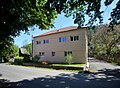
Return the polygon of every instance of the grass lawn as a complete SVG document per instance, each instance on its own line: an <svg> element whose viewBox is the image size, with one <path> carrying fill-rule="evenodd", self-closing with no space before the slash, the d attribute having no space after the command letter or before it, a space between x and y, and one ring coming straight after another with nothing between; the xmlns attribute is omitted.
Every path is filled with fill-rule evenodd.
<svg viewBox="0 0 120 88"><path fill-rule="evenodd" d="M52 64L52 66L61 66L74 67L84 67L85 64L69 64L71 65L67 64Z"/></svg>

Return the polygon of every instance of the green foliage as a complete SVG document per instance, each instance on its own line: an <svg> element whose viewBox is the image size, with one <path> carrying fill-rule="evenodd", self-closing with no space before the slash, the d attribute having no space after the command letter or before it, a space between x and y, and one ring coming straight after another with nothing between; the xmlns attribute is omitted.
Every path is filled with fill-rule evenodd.
<svg viewBox="0 0 120 88"><path fill-rule="evenodd" d="M23 62L31 62L30 57L30 56L26 54L22 56L24 57Z"/></svg>
<svg viewBox="0 0 120 88"><path fill-rule="evenodd" d="M70 55L67 55L65 59L66 59L66 61L69 65L72 64L73 60L73 58L72 54L68 54Z"/></svg>
<svg viewBox="0 0 120 88"><path fill-rule="evenodd" d="M53 25L54 21L57 16L57 12L53 9L48 8L44 8L44 6L46 2L46 0L0 0L0 15L1 13L0 22L0 51L5 52L1 50L5 49L3 48L9 45L8 43L8 39L9 41L13 41L13 37L20 35L20 32L23 31L27 32L28 31L28 27L33 27L34 25L39 26L40 29L48 29L52 27L53 27Z"/></svg>
<svg viewBox="0 0 120 88"><path fill-rule="evenodd" d="M23 59L19 58L15 58L14 60L14 64L18 65L22 65L23 63Z"/></svg>
<svg viewBox="0 0 120 88"><path fill-rule="evenodd" d="M62 66L75 67L84 67L85 64L73 64L67 65L69 64L52 64L52 66Z"/></svg>
<svg viewBox="0 0 120 88"><path fill-rule="evenodd" d="M87 25L94 26L92 25L96 22L102 23L103 21L103 16L104 10L103 12L101 8L102 4L102 0L0 0L0 11L1 15L0 20L0 57L3 56L6 50L9 46L10 44L9 42L13 41L13 37L14 37L21 34L19 33L22 31L28 31L28 27L33 27L34 25L39 26L40 29L48 29L53 26L54 21L58 14L61 14L61 12L64 12L66 17L68 17L72 16L74 20L74 23L78 24L79 27L84 26L85 26L86 16L89 21L88 21ZM120 0L117 3L115 8L111 8L113 9L111 13L110 14L110 19L109 17L110 23L110 25L120 24ZM104 4L103 5L108 7L114 0L105 0ZM7 2L7 6L6 4Z"/></svg>
<svg viewBox="0 0 120 88"><path fill-rule="evenodd" d="M32 43L28 44L27 44L22 47L25 48L29 54L30 55L32 56Z"/></svg>
<svg viewBox="0 0 120 88"><path fill-rule="evenodd" d="M3 58L6 63L10 58L14 58L14 57L18 56L19 52L18 54L19 50L18 47L11 42L8 42L8 46L7 44L0 53L0 58Z"/></svg>
<svg viewBox="0 0 120 88"><path fill-rule="evenodd" d="M102 23L103 21L103 13L106 11L102 9L102 6L110 8L107 6L112 5L110 4L114 1L115 3L115 0L105 0L103 4L103 0L47 0L47 3L45 4L46 8L48 8L57 9L55 10L59 13L64 12L66 17L68 17L72 16L74 20L74 23L77 23L79 27L86 25L94 26L92 25L96 22L99 23L97 22ZM110 18L109 18L111 26L112 25L119 24L120 22L120 1L118 1L116 7L114 8L112 8L112 12L110 14ZM86 22L84 21L88 20L87 24L85 24Z"/></svg>
<svg viewBox="0 0 120 88"><path fill-rule="evenodd" d="M24 57L21 57L17 56L13 58L8 61L12 64L21 65L23 64L23 61Z"/></svg>
<svg viewBox="0 0 120 88"><path fill-rule="evenodd" d="M35 55L33 59L33 62L38 62L40 58L40 56L39 55Z"/></svg>
<svg viewBox="0 0 120 88"><path fill-rule="evenodd" d="M99 58L104 58L109 59L116 58L117 54L119 53L120 49L118 46L120 42L120 34L119 36L120 32L119 28L120 28L118 24L118 26L114 26L114 30L111 29L113 28L106 26L108 25L102 25L101 27L100 25L96 31L98 31L93 34L91 44L92 42L92 51L95 56Z"/></svg>
<svg viewBox="0 0 120 88"><path fill-rule="evenodd" d="M14 59L24 59L24 57L21 57L18 56L14 57Z"/></svg>

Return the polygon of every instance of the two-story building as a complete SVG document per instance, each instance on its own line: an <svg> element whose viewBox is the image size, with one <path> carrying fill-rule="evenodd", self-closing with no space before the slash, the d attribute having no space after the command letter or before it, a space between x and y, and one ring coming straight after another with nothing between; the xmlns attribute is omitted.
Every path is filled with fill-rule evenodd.
<svg viewBox="0 0 120 88"><path fill-rule="evenodd" d="M52 30L54 31L47 32L43 34L33 37L33 58L35 55L39 55L41 58L41 60L45 60L44 59L48 61L48 62L55 63L65 63L65 58L68 54L72 54L73 56L73 63L86 63L86 62L88 55L88 43L87 32L87 28L84 27L79 29L79 28L76 27L78 26L71 26L69 27L63 28L56 30Z"/></svg>

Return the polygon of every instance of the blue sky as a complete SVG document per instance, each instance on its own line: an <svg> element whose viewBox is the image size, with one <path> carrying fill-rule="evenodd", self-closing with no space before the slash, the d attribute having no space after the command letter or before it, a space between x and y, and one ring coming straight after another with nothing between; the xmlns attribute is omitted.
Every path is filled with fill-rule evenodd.
<svg viewBox="0 0 120 88"><path fill-rule="evenodd" d="M47 32L51 30L57 29L69 26L77 26L77 24L74 24L74 19L73 21L72 17L67 18L63 15L65 14L61 14L61 16L60 14L56 20L55 21L55 25L54 23L55 26L56 27L49 30L41 30L37 27L36 26L34 31L30 29L29 34L26 33L25 35L25 32L21 32L21 35L15 38L14 39L15 43L14 41L15 45L16 45L20 47L31 42L32 38L32 34L34 36Z"/></svg>
<svg viewBox="0 0 120 88"><path fill-rule="evenodd" d="M20 47L21 47L26 44L31 43L32 38L32 34L34 36L47 32L51 30L57 29L69 26L77 26L77 24L74 24L74 19L73 21L72 17L67 18L63 15L65 14L61 14L61 16L60 14L56 20L55 21L55 25L54 23L55 26L56 27L49 30L41 30L37 27L36 26L34 31L30 29L29 34L25 34L24 32L21 32L21 35L15 38L14 39L15 43L14 41L15 45L16 45ZM106 7L102 5L102 8L100 8L106 12L103 13L104 21L103 23L105 24L109 22L108 19L110 17L110 13L113 7L115 7L116 3L118 0L114 0L114 2L108 7ZM105 3L103 1L105 0L103 0L102 3Z"/></svg>

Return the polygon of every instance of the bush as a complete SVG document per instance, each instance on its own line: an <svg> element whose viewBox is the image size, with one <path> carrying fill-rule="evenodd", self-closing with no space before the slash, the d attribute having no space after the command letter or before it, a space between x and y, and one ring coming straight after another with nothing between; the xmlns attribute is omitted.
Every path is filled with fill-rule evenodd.
<svg viewBox="0 0 120 88"><path fill-rule="evenodd" d="M23 62L30 62L31 60L30 61L30 56L26 54L24 56Z"/></svg>
<svg viewBox="0 0 120 88"><path fill-rule="evenodd" d="M33 59L33 62L38 62L40 58L40 56L39 55L35 55Z"/></svg>
<svg viewBox="0 0 120 88"><path fill-rule="evenodd" d="M73 62L73 58L72 54L70 54L66 56L66 61L69 65Z"/></svg>
<svg viewBox="0 0 120 88"><path fill-rule="evenodd" d="M23 63L23 61L24 57L22 57L16 56L18 57L14 57L14 58L9 60L10 63L18 65L22 65Z"/></svg>
<svg viewBox="0 0 120 88"><path fill-rule="evenodd" d="M14 64L21 65L23 64L23 59L14 59Z"/></svg>

